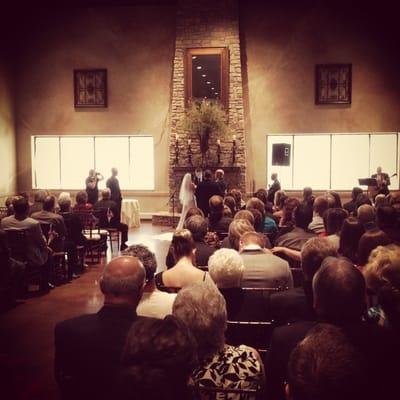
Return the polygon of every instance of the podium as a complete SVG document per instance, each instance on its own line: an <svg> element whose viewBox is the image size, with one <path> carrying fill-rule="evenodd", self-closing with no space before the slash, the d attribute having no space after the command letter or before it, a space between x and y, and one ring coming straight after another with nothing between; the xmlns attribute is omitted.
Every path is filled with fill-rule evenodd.
<svg viewBox="0 0 400 400"><path fill-rule="evenodd" d="M379 190L378 187L377 179L375 178L359 178L358 181L360 186L367 186L367 195L370 196L375 197L378 193Z"/></svg>

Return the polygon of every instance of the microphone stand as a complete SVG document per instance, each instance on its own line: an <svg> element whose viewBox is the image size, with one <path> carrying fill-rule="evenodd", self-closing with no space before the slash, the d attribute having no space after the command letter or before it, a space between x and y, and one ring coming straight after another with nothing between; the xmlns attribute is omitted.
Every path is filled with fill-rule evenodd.
<svg viewBox="0 0 400 400"><path fill-rule="evenodd" d="M175 229L175 209L176 201L175 197L177 192L177 190L175 189L169 198L166 204L166 205L170 205L172 201L172 217L171 228L174 229Z"/></svg>

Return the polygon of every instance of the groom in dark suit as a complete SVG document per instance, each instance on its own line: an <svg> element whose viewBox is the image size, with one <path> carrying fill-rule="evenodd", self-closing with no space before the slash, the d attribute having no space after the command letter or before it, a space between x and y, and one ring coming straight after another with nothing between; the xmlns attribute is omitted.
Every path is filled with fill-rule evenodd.
<svg viewBox="0 0 400 400"><path fill-rule="evenodd" d="M210 210L209 205L209 201L211 197L215 195L224 196L218 184L212 181L212 173L210 170L206 170L204 173L203 181L199 183L195 190L195 194L198 208L200 208L203 212L205 217L208 217Z"/></svg>
<svg viewBox="0 0 400 400"><path fill-rule="evenodd" d="M124 256L113 259L105 268L100 281L100 288L104 295L104 304L98 313L84 315L58 323L55 329L55 376L60 388L63 399L112 399L114 392L119 370L121 356L127 333L133 323L140 318L136 314L136 307L140 300L145 280L145 269L137 257Z"/></svg>

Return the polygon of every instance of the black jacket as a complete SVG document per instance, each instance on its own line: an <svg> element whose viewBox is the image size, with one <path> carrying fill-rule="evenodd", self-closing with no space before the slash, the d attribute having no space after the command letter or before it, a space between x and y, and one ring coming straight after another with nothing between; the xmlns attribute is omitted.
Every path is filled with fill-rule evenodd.
<svg viewBox="0 0 400 400"><path fill-rule="evenodd" d="M195 194L198 208L202 210L206 218L209 213L209 199L214 195L224 196L223 195L218 184L210 180L205 180L200 182L195 191Z"/></svg>
<svg viewBox="0 0 400 400"><path fill-rule="evenodd" d="M55 376L60 388L63 399L111 399L114 391L114 383L117 379L120 368L120 360L127 334L132 324L137 318L135 311L126 306L120 306L104 305L97 314L84 315L58 323L55 328Z"/></svg>

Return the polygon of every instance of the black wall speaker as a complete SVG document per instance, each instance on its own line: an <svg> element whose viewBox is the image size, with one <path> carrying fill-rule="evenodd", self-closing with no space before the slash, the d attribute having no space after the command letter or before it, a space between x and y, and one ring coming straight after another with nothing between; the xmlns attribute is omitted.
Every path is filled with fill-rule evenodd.
<svg viewBox="0 0 400 400"><path fill-rule="evenodd" d="M291 145L289 144L282 143L272 144L272 165L283 166L288 166L290 165L291 149Z"/></svg>

